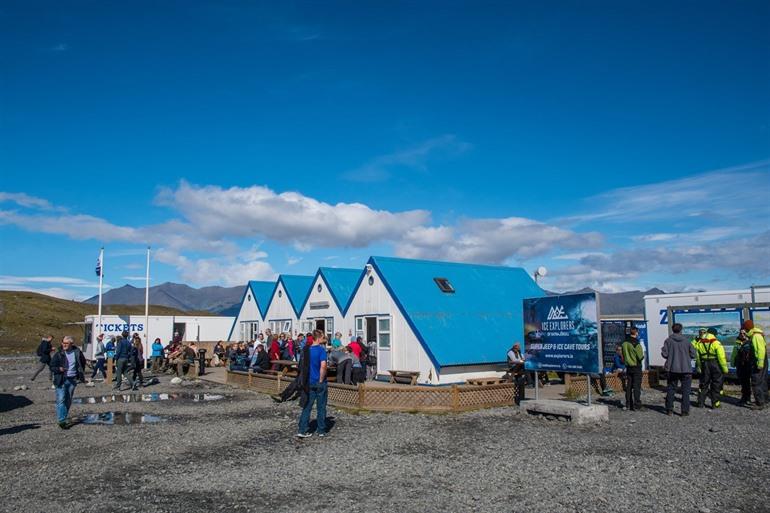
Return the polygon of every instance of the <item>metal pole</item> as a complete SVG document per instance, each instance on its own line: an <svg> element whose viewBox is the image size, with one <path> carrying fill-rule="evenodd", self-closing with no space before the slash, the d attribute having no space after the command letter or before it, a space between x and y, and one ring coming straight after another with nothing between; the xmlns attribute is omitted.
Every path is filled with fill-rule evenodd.
<svg viewBox="0 0 770 513"><path fill-rule="evenodd" d="M145 300L145 345L143 359L144 368L146 368L148 349L149 351L149 325L148 321L149 311L149 290L150 268L150 246L147 247L146 266L146 277Z"/></svg>
<svg viewBox="0 0 770 513"><path fill-rule="evenodd" d="M587 398L587 405L591 407L591 402L592 396L591 391L592 393L592 381L591 374L587 374L588 391Z"/></svg>
<svg viewBox="0 0 770 513"><path fill-rule="evenodd" d="M539 380L538 373L536 370L534 374L535 378L535 400L539 400Z"/></svg>
<svg viewBox="0 0 770 513"><path fill-rule="evenodd" d="M103 246L100 250L99 263L99 283L98 306L98 326L96 336L102 333L103 329L102 322L102 290L103 284L104 266L103 259L104 249ZM93 330L92 331L92 337L93 335Z"/></svg>

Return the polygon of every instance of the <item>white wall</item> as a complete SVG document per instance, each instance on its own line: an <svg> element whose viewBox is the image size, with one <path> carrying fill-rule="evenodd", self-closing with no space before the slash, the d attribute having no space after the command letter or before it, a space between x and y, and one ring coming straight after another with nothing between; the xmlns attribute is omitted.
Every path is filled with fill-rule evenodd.
<svg viewBox="0 0 770 513"><path fill-rule="evenodd" d="M248 285L239 312L235 319L235 323L230 336L229 341L243 341L241 325L241 322L248 321L259 321L259 330L264 332L263 319L259 310L257 301Z"/></svg>
<svg viewBox="0 0 770 513"><path fill-rule="evenodd" d="M145 326L145 315L102 315L105 336L119 336L124 328L132 334L136 332L142 337L145 355L149 355L150 347L155 338L160 338L164 345L173 339L173 323L186 323L185 341L210 341L225 340L232 325L234 317L202 316L148 316L149 326ZM97 328L98 316L94 315L85 316L85 322L93 324L92 338L85 355L89 358L93 358L95 339L100 330Z"/></svg>
<svg viewBox="0 0 770 513"><path fill-rule="evenodd" d="M276 290L274 290L269 309L268 309L264 318L264 324L261 330L263 331L269 327L270 321L281 320L288 319L292 321L292 335L299 330L299 326L297 317L292 307L285 289L281 281L277 286ZM300 301L305 298L301 298Z"/></svg>
<svg viewBox="0 0 770 513"><path fill-rule="evenodd" d="M662 366L664 362L660 354L663 343L668 336L668 321L665 315L668 307L703 305L705 307L716 305L730 305L751 303L751 289L722 291L690 293L653 295L645 296L645 317L648 322L649 354L651 366ZM755 302L760 303L770 302L770 289L755 289Z"/></svg>
<svg viewBox="0 0 770 513"><path fill-rule="evenodd" d="M350 307L345 317L346 329L355 329L355 316L386 314L390 316L391 322L391 341L390 358L384 358L386 352L378 350L378 372L382 374L392 369L420 372L419 383L439 383L438 375L432 363L387 290L376 270L372 270L371 274L365 277L354 294ZM373 276L374 284L368 285L369 276Z"/></svg>
<svg viewBox="0 0 770 513"><path fill-rule="evenodd" d="M317 318L333 318L333 324L332 335L336 332L342 333L343 337L343 342L348 343L348 330L353 327L347 325L343 316L336 304L322 277L318 275L313 283L309 297L300 315L299 320L304 321ZM320 303L325 301L329 306L322 309L310 309L311 303ZM300 329L299 323L294 329ZM321 292L317 291L320 284Z"/></svg>

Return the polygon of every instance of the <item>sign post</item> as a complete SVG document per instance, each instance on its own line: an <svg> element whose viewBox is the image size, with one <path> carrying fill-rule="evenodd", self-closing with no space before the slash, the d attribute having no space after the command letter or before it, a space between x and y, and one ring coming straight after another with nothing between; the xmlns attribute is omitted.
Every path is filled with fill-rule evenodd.
<svg viewBox="0 0 770 513"><path fill-rule="evenodd" d="M588 404L591 405L591 375L602 372L601 332L599 322L599 304L598 295L594 292L589 293L523 299L525 354L525 370L539 372L551 371L587 374L588 394Z"/></svg>

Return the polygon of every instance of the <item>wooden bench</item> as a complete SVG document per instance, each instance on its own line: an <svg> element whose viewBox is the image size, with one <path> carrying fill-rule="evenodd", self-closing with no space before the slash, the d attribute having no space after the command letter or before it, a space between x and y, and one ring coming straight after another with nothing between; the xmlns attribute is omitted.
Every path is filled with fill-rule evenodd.
<svg viewBox="0 0 770 513"><path fill-rule="evenodd" d="M389 382L394 384L397 383L416 385L418 379L420 374L418 371L389 370L390 376Z"/></svg>
<svg viewBox="0 0 770 513"><path fill-rule="evenodd" d="M475 378L467 379L466 383L470 385L476 385L480 386L487 385L493 385L505 383L510 381L503 378L492 377L494 378Z"/></svg>

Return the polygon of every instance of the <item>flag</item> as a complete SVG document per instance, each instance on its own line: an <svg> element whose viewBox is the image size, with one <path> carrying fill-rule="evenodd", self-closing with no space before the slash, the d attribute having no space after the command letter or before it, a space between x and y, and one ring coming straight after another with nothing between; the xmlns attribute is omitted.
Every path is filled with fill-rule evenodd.
<svg viewBox="0 0 770 513"><path fill-rule="evenodd" d="M95 270L97 276L101 276L102 272L102 266L101 257L97 257L97 262Z"/></svg>

